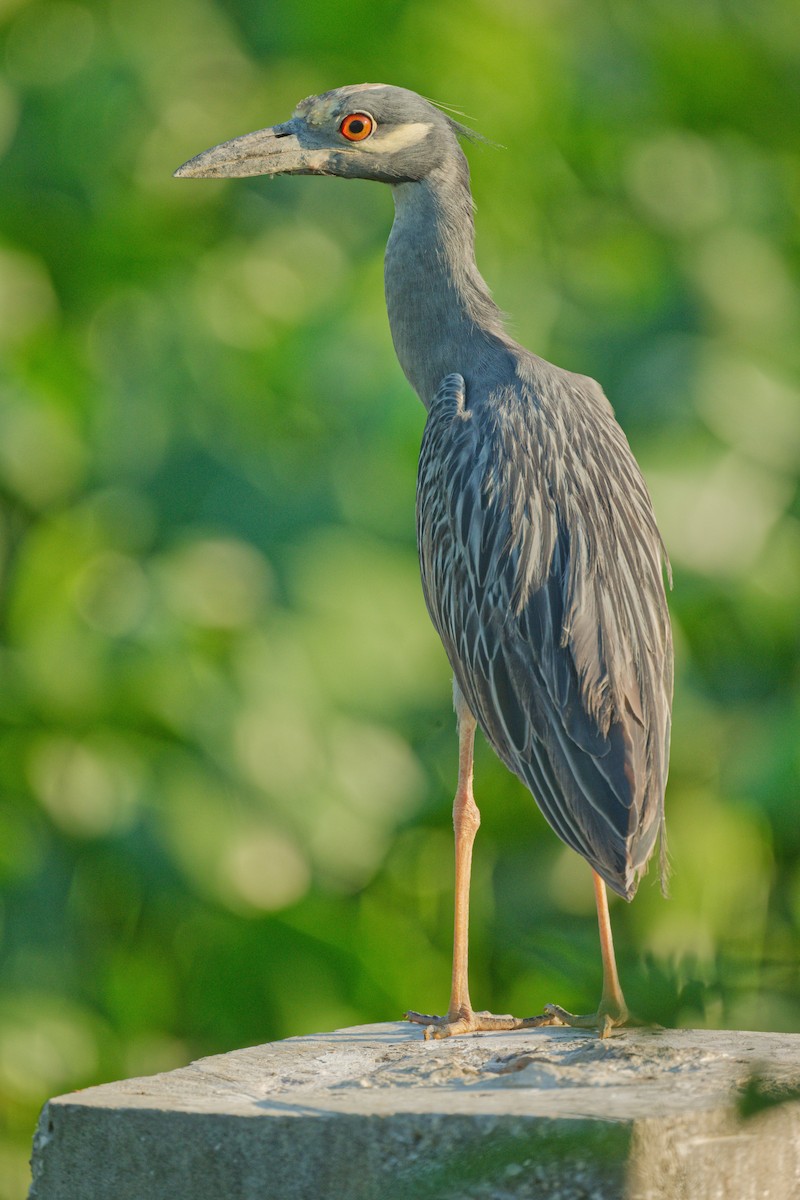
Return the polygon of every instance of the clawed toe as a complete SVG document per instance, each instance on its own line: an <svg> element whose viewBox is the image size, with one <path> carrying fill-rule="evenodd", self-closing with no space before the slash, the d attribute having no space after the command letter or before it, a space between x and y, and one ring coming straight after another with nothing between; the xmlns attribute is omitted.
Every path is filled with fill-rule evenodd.
<svg viewBox="0 0 800 1200"><path fill-rule="evenodd" d="M557 1004L546 1004L545 1013L550 1019L547 1023L554 1025L562 1025L579 1029L596 1030L601 1039L607 1038L615 1027L638 1023L629 1013L625 1005L601 1005L595 1014L572 1014Z"/></svg>
<svg viewBox="0 0 800 1200"><path fill-rule="evenodd" d="M487 1012L475 1012L471 1010L461 1010L441 1017L410 1011L405 1014L405 1020L424 1026L424 1040L445 1038L472 1033L485 1032L508 1031L533 1028L554 1023L548 1015L544 1014L525 1018L519 1018L509 1015L497 1015Z"/></svg>
<svg viewBox="0 0 800 1200"><path fill-rule="evenodd" d="M424 1027L423 1035L425 1040L440 1039L474 1031L470 1027L469 1021L463 1016L454 1017L425 1014L414 1011L407 1011L404 1018L412 1023L419 1024Z"/></svg>

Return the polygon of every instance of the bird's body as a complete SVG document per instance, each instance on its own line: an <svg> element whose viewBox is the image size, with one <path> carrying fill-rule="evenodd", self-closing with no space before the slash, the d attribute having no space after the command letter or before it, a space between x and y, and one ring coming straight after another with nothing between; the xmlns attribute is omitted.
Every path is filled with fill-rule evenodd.
<svg viewBox="0 0 800 1200"><path fill-rule="evenodd" d="M385 275L389 318L399 361L429 412L421 450L417 502L418 545L425 600L467 704L499 757L527 785L550 824L619 893L630 898L661 826L668 754L671 690L671 639L661 568L663 549L644 481L610 405L596 381L555 367L516 344L505 332L500 313L475 265L472 210L465 159L459 153L423 182L395 187L396 216L387 249Z"/></svg>
<svg viewBox="0 0 800 1200"><path fill-rule="evenodd" d="M613 889L629 899L652 851L661 824L667 758L669 677L663 658L668 639L663 623L640 629L662 584L659 546L654 525L644 526L637 540L622 541L617 534L635 504L646 497L628 449L627 491L604 476L609 466L590 452L615 426L601 394L584 381L581 394L571 389L571 403L586 406L573 423L556 409L558 378L536 393L523 382L470 407L460 376L450 376L436 397L423 438L418 489L418 531L423 584L428 607L467 705L498 756L527 785L557 835L585 858ZM607 565L599 546L604 536L616 540L619 555ZM660 672L652 671L652 645L660 647ZM639 621L634 633L628 620L633 614Z"/></svg>
<svg viewBox="0 0 800 1200"><path fill-rule="evenodd" d="M550 825L615 891L630 899L663 825L672 685L671 637L662 576L663 550L645 483L600 385L545 362L512 341L475 263L473 216L467 164L457 138L464 130L428 102L404 89L364 84L304 100L291 122L214 147L179 170L183 175L330 174L376 179L393 186L396 214L386 253L386 300L398 361L429 412L420 457L417 498L418 545L425 601L453 668L462 760L455 806L457 891L453 990L448 1018L439 1019L436 1035L497 1026L474 1021L466 986L466 901L472 840L479 820L471 789L473 731L476 721L503 762L527 785ZM616 982L608 927L604 939L604 999ZM605 894L596 880L602 936ZM612 1008L625 1009L617 982Z"/></svg>

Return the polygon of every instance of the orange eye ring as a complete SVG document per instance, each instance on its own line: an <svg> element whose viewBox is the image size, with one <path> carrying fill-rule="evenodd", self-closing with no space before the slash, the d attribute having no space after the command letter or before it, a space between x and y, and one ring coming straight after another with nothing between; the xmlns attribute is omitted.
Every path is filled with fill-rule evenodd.
<svg viewBox="0 0 800 1200"><path fill-rule="evenodd" d="M363 141L373 133L376 123L369 114L362 112L356 112L347 115L342 121L339 128L341 134L349 141Z"/></svg>

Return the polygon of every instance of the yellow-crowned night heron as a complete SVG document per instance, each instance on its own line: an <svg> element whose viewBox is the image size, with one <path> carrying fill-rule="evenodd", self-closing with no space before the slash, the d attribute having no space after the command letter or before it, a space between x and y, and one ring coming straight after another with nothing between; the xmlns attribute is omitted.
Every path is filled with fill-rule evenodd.
<svg viewBox="0 0 800 1200"><path fill-rule="evenodd" d="M319 174L380 181L392 186L396 212L385 260L386 299L393 340L401 366L428 411L420 458L417 499L418 546L425 599L452 666L460 746L458 785L455 798L455 929L451 1002L444 1018L408 1013L431 1036L562 1023L598 1028L603 1035L629 1017L617 976L604 882L630 900L661 832L663 873L664 789L667 775L672 683L671 635L662 575L663 550L646 485L600 385L541 360L511 340L475 263L473 218L468 166L457 139L470 133L418 94L397 87L363 84L304 99L288 122L239 137L194 157L175 173L181 177ZM477 723L502 761L526 784L553 830L593 869L603 963L603 991L597 1014L578 1018L551 1004L541 1016L520 1019L473 1011L467 977L468 902L472 847L480 818L472 793L473 743Z"/></svg>

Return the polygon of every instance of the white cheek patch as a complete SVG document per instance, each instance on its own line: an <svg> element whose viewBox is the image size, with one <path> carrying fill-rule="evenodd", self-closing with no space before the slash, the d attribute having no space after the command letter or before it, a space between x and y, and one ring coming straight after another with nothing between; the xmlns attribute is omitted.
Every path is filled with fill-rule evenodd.
<svg viewBox="0 0 800 1200"><path fill-rule="evenodd" d="M380 134L380 125L378 129L379 137L366 139L357 145L360 151L380 153L387 152L394 152L408 148L419 143L427 137L432 127L429 123L410 123L399 126L384 134Z"/></svg>

